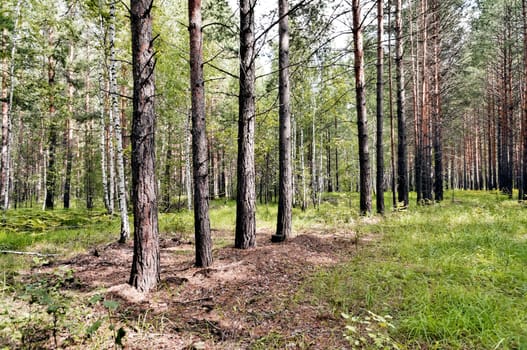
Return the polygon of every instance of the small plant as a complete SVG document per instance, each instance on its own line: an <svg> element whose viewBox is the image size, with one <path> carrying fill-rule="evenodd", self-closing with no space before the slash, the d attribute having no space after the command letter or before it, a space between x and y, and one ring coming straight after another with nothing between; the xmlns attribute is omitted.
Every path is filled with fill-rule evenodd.
<svg viewBox="0 0 527 350"><path fill-rule="evenodd" d="M348 321L345 327L346 330L344 336L349 342L353 349L373 348L378 349L400 349L399 345L389 336L389 328L395 329L395 326L389 321L393 318L390 315L380 316L368 310L368 315L363 317L357 316L351 316L346 313L341 313L342 317Z"/></svg>
<svg viewBox="0 0 527 350"><path fill-rule="evenodd" d="M102 301L102 305L107 311L107 319L110 324L108 328L112 333L115 347L124 348L123 342L126 332L123 327L116 328L114 321L114 314L119 306L119 302L112 300L105 300L100 294L96 294L89 299L89 305L93 306L97 304ZM104 319L99 318L92 324L86 329L86 338L90 338L96 333L103 323Z"/></svg>

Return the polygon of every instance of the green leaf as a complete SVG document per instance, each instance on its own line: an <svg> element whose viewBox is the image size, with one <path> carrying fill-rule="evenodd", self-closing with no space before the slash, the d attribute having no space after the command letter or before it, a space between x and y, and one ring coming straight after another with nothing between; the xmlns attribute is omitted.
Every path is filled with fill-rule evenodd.
<svg viewBox="0 0 527 350"><path fill-rule="evenodd" d="M99 319L93 323L90 327L87 328L86 333L87 336L90 337L99 329L102 323L102 321L103 320Z"/></svg>
<svg viewBox="0 0 527 350"><path fill-rule="evenodd" d="M90 298L88 302L90 305L94 305L103 300L103 297L99 294L95 294Z"/></svg>
<svg viewBox="0 0 527 350"><path fill-rule="evenodd" d="M106 308L111 311L115 311L119 306L119 302L112 300L104 300L103 305Z"/></svg>

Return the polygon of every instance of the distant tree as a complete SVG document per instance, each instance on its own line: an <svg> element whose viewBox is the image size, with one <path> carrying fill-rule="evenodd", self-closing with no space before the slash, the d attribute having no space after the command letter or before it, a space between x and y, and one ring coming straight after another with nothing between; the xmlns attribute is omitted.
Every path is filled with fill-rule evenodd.
<svg viewBox="0 0 527 350"><path fill-rule="evenodd" d="M357 118L359 147L360 193L360 211L361 215L365 215L371 213L371 188L370 163L368 141L368 132L366 106L365 79L364 64L363 33L360 0L352 0L353 24L354 61L355 81Z"/></svg>
<svg viewBox="0 0 527 350"><path fill-rule="evenodd" d="M403 56L403 39L402 0L396 0L395 13L395 52L396 74L396 82L397 126L398 141L397 148L397 179L398 201L403 203L404 206L408 206L409 201L408 196L409 187L408 174L407 129L405 113L405 90L404 79Z"/></svg>
<svg viewBox="0 0 527 350"><path fill-rule="evenodd" d="M193 169L194 191L194 219L195 241L195 264L199 267L206 267L212 264L212 245L210 229L209 210L209 185L208 162L208 150L206 130L205 99L205 93L203 73L202 50L203 45L202 34L201 0L188 0L188 6L189 10L190 70L192 110L192 147Z"/></svg>
<svg viewBox="0 0 527 350"><path fill-rule="evenodd" d="M523 81L524 79L523 88L522 115L522 132L521 139L523 140L522 145L522 163L521 182L519 199L523 201L527 200L527 0L522 0L523 44Z"/></svg>
<svg viewBox="0 0 527 350"><path fill-rule="evenodd" d="M47 71L49 95L48 100L48 109L50 121L49 127L48 150L47 155L46 178L46 186L45 209L54 209L54 203L58 174L56 160L57 162L58 134L58 118L55 97L57 60L55 56L55 44L54 30L50 25L47 29L48 39L48 43L50 52L47 58Z"/></svg>
<svg viewBox="0 0 527 350"><path fill-rule="evenodd" d="M384 4L383 0L378 0L377 3L377 99L376 103L377 121L377 129L376 152L377 156L376 161L376 209L379 214L384 214L385 209L384 202L384 163L383 132L384 118L383 114L384 106L384 83L383 78L384 70L383 65L384 51L383 47L384 35L384 23L383 19L384 13Z"/></svg>
<svg viewBox="0 0 527 350"><path fill-rule="evenodd" d="M244 249L256 246L256 224L255 220L256 200L255 177L254 146L255 118L255 34L254 11L256 0L240 0L240 66L239 89L238 142L237 185L237 201L235 247Z"/></svg>
<svg viewBox="0 0 527 350"><path fill-rule="evenodd" d="M155 288L160 280L160 257L158 235L158 224L157 185L155 173L155 145L154 141L155 129L155 112L154 108L155 88L154 69L155 65L152 30L152 18L153 0L131 0L130 14L131 20L134 92L133 93L133 118L131 139L132 149L132 196L134 220L134 250L132 267L129 283L141 292L146 292Z"/></svg>
<svg viewBox="0 0 527 350"><path fill-rule="evenodd" d="M117 64L115 50L115 30L116 14L115 1L110 0L110 23L108 36L109 40L109 75L110 97L111 104L110 113L110 122L113 126L114 135L110 135L110 142L115 139L115 159L117 167L117 183L119 206L121 225L119 243L125 243L128 239L130 235L130 229L129 225L126 195L126 185L124 166L123 144L122 131L118 102L117 75Z"/></svg>
<svg viewBox="0 0 527 350"><path fill-rule="evenodd" d="M288 0L278 0L280 22L279 25L279 197L276 235L273 236L273 241L282 241L291 237L292 233L292 205L293 199L292 170L291 153L292 149L291 138L290 88L289 77L289 36L288 13Z"/></svg>

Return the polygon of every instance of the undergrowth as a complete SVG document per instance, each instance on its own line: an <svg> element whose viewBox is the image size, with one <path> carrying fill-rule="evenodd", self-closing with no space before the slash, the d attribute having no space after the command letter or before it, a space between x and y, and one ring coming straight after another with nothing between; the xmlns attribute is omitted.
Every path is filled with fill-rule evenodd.
<svg viewBox="0 0 527 350"><path fill-rule="evenodd" d="M384 220L376 223L362 223L359 229L366 234L383 234L378 244L364 245L350 262L335 269L319 271L305 286L302 294L316 302L329 302L335 312L362 317L369 312L392 315L394 328L389 330L389 337L408 348L453 349L527 349L527 225L526 208L514 201L481 192L458 193L454 202L446 200L442 203L428 206L413 207L408 211L388 214Z"/></svg>

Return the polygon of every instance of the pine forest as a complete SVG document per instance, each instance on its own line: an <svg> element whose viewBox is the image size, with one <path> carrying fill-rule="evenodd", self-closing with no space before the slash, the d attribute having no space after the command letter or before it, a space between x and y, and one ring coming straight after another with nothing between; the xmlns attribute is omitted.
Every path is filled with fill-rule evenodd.
<svg viewBox="0 0 527 350"><path fill-rule="evenodd" d="M61 0L3 0L0 5L0 101L1 105L0 208L0 349L527 349L527 0Z"/></svg>

